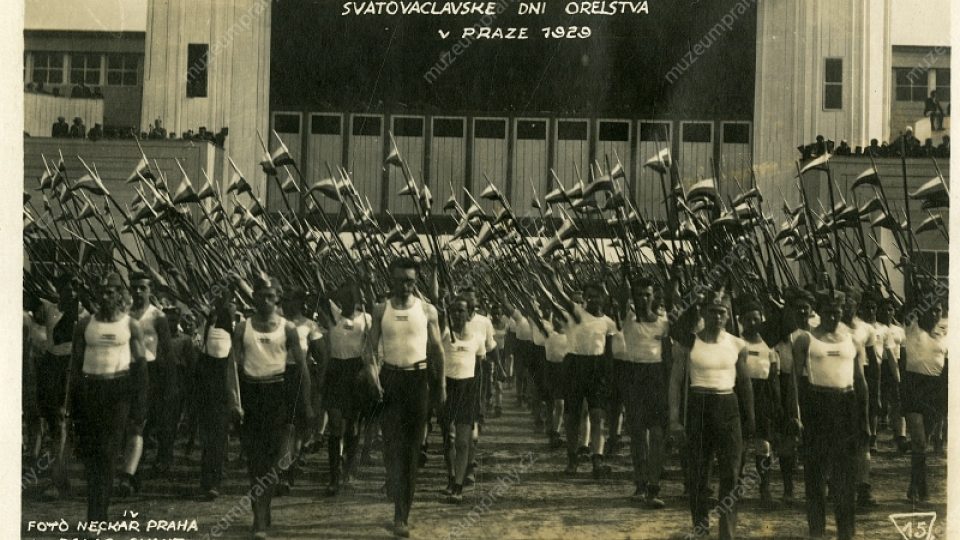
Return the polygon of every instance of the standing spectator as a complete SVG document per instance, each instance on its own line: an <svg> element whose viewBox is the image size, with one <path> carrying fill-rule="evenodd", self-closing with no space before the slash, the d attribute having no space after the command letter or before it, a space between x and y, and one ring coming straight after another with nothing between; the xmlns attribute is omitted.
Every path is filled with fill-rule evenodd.
<svg viewBox="0 0 960 540"><path fill-rule="evenodd" d="M65 122L65 118L61 116L57 118L57 122L52 125L52 131L51 136L55 138L65 138L70 136L70 126Z"/></svg>
<svg viewBox="0 0 960 540"><path fill-rule="evenodd" d="M69 137L74 138L85 138L86 134L86 128L81 118L79 117L75 117L69 131Z"/></svg>
<svg viewBox="0 0 960 540"><path fill-rule="evenodd" d="M937 157L950 157L950 139L949 135L944 135L941 144L937 148Z"/></svg>
<svg viewBox="0 0 960 540"><path fill-rule="evenodd" d="M88 132L87 137L89 140L94 141L104 138L104 134L103 129L100 123L95 123L94 127Z"/></svg>
<svg viewBox="0 0 960 540"><path fill-rule="evenodd" d="M925 116L929 115L931 124L931 131L939 131L943 130L943 124L944 112L938 99L936 90L932 90L930 93L930 97L926 99L924 113Z"/></svg>
<svg viewBox="0 0 960 540"><path fill-rule="evenodd" d="M166 138L166 130L162 126L162 121L158 118L154 120L154 124L149 133L149 139L162 139Z"/></svg>

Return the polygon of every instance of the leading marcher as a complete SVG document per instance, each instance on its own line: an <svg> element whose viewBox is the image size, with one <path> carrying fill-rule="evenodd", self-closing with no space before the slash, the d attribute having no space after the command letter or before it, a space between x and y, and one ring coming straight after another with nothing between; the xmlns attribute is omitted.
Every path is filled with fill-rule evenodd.
<svg viewBox="0 0 960 540"><path fill-rule="evenodd" d="M445 399L445 389L443 373L444 355L437 310L416 294L419 266L413 259L400 257L390 263L391 295L385 302L374 307L370 334L364 348L364 373L368 382L375 387L383 402L382 423L388 495L394 502L394 534L403 537L409 537L409 517L416 485L420 445L424 439L432 392L439 411ZM378 349L382 340L382 362Z"/></svg>
<svg viewBox="0 0 960 540"><path fill-rule="evenodd" d="M711 494L709 476L714 453L718 458L721 501L720 506L719 539L735 538L737 516L736 509L738 497L735 490L741 462L743 440L752 438L754 429L752 385L747 368L747 350L745 341L725 331L730 312L723 292L710 292L701 308L704 328L688 338L687 343L678 343L674 350L677 356L673 363L669 393L671 433L676 437L685 436L690 508L695 535L702 536L708 535ZM685 390L686 392L686 417L682 423L680 413ZM745 415L741 421L741 408Z"/></svg>

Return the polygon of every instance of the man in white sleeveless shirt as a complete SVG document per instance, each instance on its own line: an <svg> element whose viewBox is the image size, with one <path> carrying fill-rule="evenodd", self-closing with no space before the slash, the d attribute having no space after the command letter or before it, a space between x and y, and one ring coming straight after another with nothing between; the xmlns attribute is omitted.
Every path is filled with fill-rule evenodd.
<svg viewBox="0 0 960 540"><path fill-rule="evenodd" d="M420 446L424 438L432 390L439 411L446 398L443 373L444 355L439 326L437 310L417 295L418 264L410 258L400 257L390 263L391 295L387 301L374 307L371 329L364 347L364 376L383 399L382 424L388 495L395 502L394 533L402 537L409 537L409 516L415 490ZM383 354L380 365L378 348L382 341Z"/></svg>
<svg viewBox="0 0 960 540"><path fill-rule="evenodd" d="M803 428L804 471L809 536L823 536L825 531L826 491L825 481L829 475L836 499L835 512L838 539L849 539L855 536L855 515L859 449L869 441L868 390L863 371L864 345L853 336L853 330L840 322L846 301L844 293L837 291L823 291L818 298L817 312L821 319L820 325L811 331L799 334L793 344L793 376L798 382L803 399L799 405ZM797 417L796 393L791 391L784 411L791 417Z"/></svg>
<svg viewBox="0 0 960 540"><path fill-rule="evenodd" d="M100 285L98 308L96 314L77 323L73 341L71 366L67 389L67 399L71 406L78 438L78 452L84 462L87 485L87 519L91 521L108 520L108 511L116 456L119 452L125 425L133 402L142 400L146 392L147 373L143 337L139 323L121 311L123 284L119 275L111 272Z"/></svg>
<svg viewBox="0 0 960 540"><path fill-rule="evenodd" d="M158 446L166 448L172 445L175 434L175 425L171 425L170 412L174 409L175 396L171 395L171 388L175 382L176 366L169 357L170 334L166 318L162 311L151 304L151 278L143 272L135 272L130 275L130 290L133 303L128 314L140 323L143 334L149 377L149 388L144 410L139 410L135 403L131 410L131 417L128 425L123 468L118 484L120 496L130 495L139 489L138 470L144 447L144 432L157 435L158 455L164 454Z"/></svg>
<svg viewBox="0 0 960 540"><path fill-rule="evenodd" d="M253 302L255 310L252 316L235 329L231 349L232 361L228 363L228 400L232 409L242 416L241 441L246 458L251 486L251 502L254 516L253 527L254 538L266 538L266 530L271 524L270 504L278 483L270 481L271 475L281 474L296 459L295 455L282 455L286 425L292 422L298 397L289 394L285 379L288 357L292 357L297 366L302 382L300 389L304 405L304 415L308 422L314 418L310 397L311 383L305 357L295 325L277 313L278 293L277 286L271 276L259 275L253 285Z"/></svg>
<svg viewBox="0 0 960 540"><path fill-rule="evenodd" d="M234 288L227 284L215 291L214 305L203 333L202 350L197 367L198 424L201 445L200 486L202 495L207 501L218 498L223 475L223 466L226 458L229 414L227 407L227 371L232 345L236 307L233 300Z"/></svg>

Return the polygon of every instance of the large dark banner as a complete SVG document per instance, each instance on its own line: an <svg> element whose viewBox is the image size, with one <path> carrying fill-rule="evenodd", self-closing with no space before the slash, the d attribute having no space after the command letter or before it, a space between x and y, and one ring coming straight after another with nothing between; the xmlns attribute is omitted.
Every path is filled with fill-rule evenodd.
<svg viewBox="0 0 960 540"><path fill-rule="evenodd" d="M617 2L524 2L500 0L501 13L492 15L403 15L404 2L346 2L323 0L280 0L273 5L271 96L273 109L308 107L317 110L406 109L436 113L495 112L601 115L608 114L654 117L668 114L675 118L716 117L750 119L753 111L756 26L756 4L748 0ZM486 3L418 2L418 8L441 10L448 4L482 4ZM541 7L543 14L518 13ZM630 10L646 6L640 14ZM381 14L355 14L378 10Z"/></svg>

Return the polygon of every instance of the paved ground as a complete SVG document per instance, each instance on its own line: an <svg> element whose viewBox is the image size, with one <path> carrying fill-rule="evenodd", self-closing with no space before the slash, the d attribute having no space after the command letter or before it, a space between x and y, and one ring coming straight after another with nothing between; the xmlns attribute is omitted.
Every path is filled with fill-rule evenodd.
<svg viewBox="0 0 960 540"><path fill-rule="evenodd" d="M465 502L459 506L444 504L439 490L445 485L442 456L433 452L423 471L411 518L413 538L527 539L582 538L638 539L679 537L690 531L686 498L682 498L676 461L669 466L663 488L667 509L654 511L641 508L627 498L632 491L627 450L612 459L614 478L598 482L591 479L588 464L583 464L581 477L570 479L560 474L565 462L564 450L549 450L542 437L535 433L528 413L516 407L510 391L503 417L488 421L481 445L481 464L477 486L465 492ZM374 452L374 464L363 468L360 480L334 500L321 496L326 482L326 453L308 456L306 473L290 495L274 501L272 538L388 538L393 509L380 492L384 476L379 453ZM126 510L137 512L142 531L150 520L196 520L198 531L106 534L100 537L118 539L147 538L248 538L251 518L242 498L248 489L244 470L236 460L230 464L223 497L214 502L199 502L195 497L198 451L186 457L178 448L178 465L169 477L150 481L141 495L114 503L110 515L118 517ZM932 505L913 510L904 498L909 471L909 458L896 456L887 433L881 435L881 452L874 462L875 495L880 504L876 510L858 515L858 537L900 539L888 516L894 513L936 511L935 536L944 539L946 458L938 456L930 459ZM749 491L741 505L738 534L745 538L804 538L806 529L802 503L766 510L759 508L756 491ZM74 538L72 534L40 535L28 530L29 520L81 520L86 512L81 483L74 481L74 495L66 500L43 500L26 493L22 508L23 538ZM773 493L778 497L782 491L778 471L773 474ZM80 479L82 470L74 463L71 476ZM836 534L830 516L827 534ZM434 435L431 444L433 450L439 446ZM797 484L797 494L803 494L802 482ZM234 440L231 456L237 454Z"/></svg>

